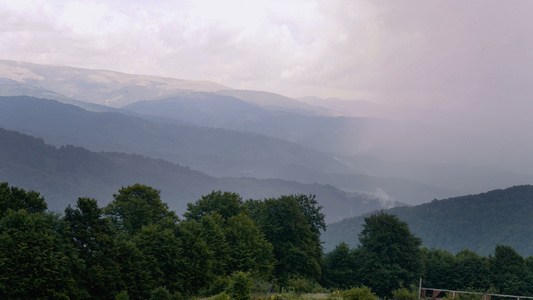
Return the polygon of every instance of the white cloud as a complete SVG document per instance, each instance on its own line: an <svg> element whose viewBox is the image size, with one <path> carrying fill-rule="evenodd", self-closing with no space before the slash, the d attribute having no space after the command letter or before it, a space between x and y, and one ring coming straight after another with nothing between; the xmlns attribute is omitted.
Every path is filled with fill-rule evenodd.
<svg viewBox="0 0 533 300"><path fill-rule="evenodd" d="M14 0L0 2L0 52L4 58L42 63L70 65L191 79L213 80L232 87L268 90L294 96L313 94L320 96L360 97L380 101L427 101L431 98L443 101L464 101L468 98L491 98L495 102L505 96L520 98L531 93L533 58L532 23L529 16L533 3L520 0L500 1L420 0L392 1L350 0L248 1L240 0L216 1L211 0L179 1L162 0L154 2L117 0L71 1L49 0Z"/></svg>

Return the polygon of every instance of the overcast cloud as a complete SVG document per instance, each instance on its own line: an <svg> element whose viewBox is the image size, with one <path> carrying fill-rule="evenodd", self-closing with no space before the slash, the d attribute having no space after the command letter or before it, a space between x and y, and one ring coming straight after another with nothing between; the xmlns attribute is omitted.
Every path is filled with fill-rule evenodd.
<svg viewBox="0 0 533 300"><path fill-rule="evenodd" d="M424 1L334 0L295 1L197 0L178 1L174 0L143 1L121 0L68 1L59 0L9 0L0 2L0 58L47 64L66 65L179 78L209 80L235 88L266 90L294 97L309 95L358 99L392 103L421 103L434 105L477 106L481 104L493 107L531 109L530 98L533 87L533 1L449 0Z"/></svg>

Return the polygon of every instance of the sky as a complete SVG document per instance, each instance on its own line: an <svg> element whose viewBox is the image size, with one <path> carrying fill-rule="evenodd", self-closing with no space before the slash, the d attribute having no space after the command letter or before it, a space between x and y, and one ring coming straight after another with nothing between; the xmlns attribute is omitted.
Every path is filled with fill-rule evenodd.
<svg viewBox="0 0 533 300"><path fill-rule="evenodd" d="M533 0L495 0L308 0L224 0L151 0L1 0L0 5L0 58L45 64L62 65L188 79L213 81L233 88L270 91L292 97L312 96L367 100L381 103L412 104L432 106L469 107L479 109L497 109L501 111L532 110L533 70Z"/></svg>

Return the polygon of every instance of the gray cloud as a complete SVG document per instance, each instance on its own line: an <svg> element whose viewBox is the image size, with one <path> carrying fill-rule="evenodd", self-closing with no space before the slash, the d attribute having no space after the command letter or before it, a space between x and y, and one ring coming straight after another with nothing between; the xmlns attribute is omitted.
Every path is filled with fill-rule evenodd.
<svg viewBox="0 0 533 300"><path fill-rule="evenodd" d="M159 1L155 3L140 1L21 1L0 4L0 48L3 58L43 63L72 65L81 67L113 69L118 71L169 76L181 78L211 80L237 88L250 88L277 92L292 96L313 95L361 98L383 102L446 103L460 105L487 103L498 106L504 100L523 104L531 92L533 58L532 23L530 19L533 3L529 1L513 0L504 2L475 0L429 1L355 1L351 0L281 1L257 1L252 4L246 1Z"/></svg>

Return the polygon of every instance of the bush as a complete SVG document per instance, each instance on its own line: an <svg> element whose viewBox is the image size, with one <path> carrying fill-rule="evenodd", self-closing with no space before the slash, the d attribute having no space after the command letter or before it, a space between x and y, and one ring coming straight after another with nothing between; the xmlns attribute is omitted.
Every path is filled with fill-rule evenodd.
<svg viewBox="0 0 533 300"><path fill-rule="evenodd" d="M418 297L417 296L416 292L408 290L407 288L399 288L401 289L394 290L392 294L393 294L393 299L396 300L414 300Z"/></svg>
<svg viewBox="0 0 533 300"><path fill-rule="evenodd" d="M343 300L375 300L379 299L374 295L376 294L372 293L370 288L365 286L361 286L363 287L354 288L345 291L341 293Z"/></svg>
<svg viewBox="0 0 533 300"><path fill-rule="evenodd" d="M127 292L128 291L121 291L120 293L115 296L115 300L129 300L129 296Z"/></svg>
<svg viewBox="0 0 533 300"><path fill-rule="evenodd" d="M312 290L313 284L310 280L301 278L293 278L289 279L288 283L290 290L291 290L297 294L301 294L304 293L309 292Z"/></svg>
<svg viewBox="0 0 533 300"><path fill-rule="evenodd" d="M150 300L172 300L172 298L170 292L164 287L160 287L153 289L150 293Z"/></svg>
<svg viewBox="0 0 533 300"><path fill-rule="evenodd" d="M222 293L216 295L209 299L212 300L229 300L230 298L230 297L226 292L222 292Z"/></svg>
<svg viewBox="0 0 533 300"><path fill-rule="evenodd" d="M275 289L275 285L262 279L255 279L254 282L251 292L255 295L265 295L273 293Z"/></svg>
<svg viewBox="0 0 533 300"><path fill-rule="evenodd" d="M251 297L251 290L253 286L253 281L249 274L250 273L245 273L240 271L233 274L229 289L228 290L229 295L234 299L239 300L249 300Z"/></svg>

